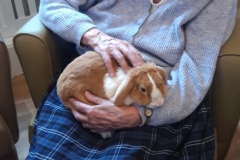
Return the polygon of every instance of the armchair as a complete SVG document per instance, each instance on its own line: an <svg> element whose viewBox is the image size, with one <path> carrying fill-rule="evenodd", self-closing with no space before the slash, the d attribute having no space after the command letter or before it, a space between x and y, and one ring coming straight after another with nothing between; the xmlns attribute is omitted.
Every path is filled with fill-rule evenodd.
<svg viewBox="0 0 240 160"><path fill-rule="evenodd" d="M6 46L0 33L0 98L1 96L0 103L0 155L0 160L17 160L18 158L15 146L19 138L19 130L17 121L16 110L12 91L11 78L10 64L8 51Z"/></svg>
<svg viewBox="0 0 240 160"><path fill-rule="evenodd" d="M222 48L219 57L215 76L212 84L210 97L216 132L216 142L217 146L216 159L224 159L228 150L239 120L240 112L240 82L240 72L239 68L240 64L240 46L239 42L240 36L240 2L238 5L238 14L236 26L231 37L228 41ZM53 76L57 69L61 58L59 57L65 50L68 44L50 31L40 22L37 15L24 26L20 29L14 38L14 46L25 74L34 103L36 107L39 103ZM60 48L61 45L64 48Z"/></svg>

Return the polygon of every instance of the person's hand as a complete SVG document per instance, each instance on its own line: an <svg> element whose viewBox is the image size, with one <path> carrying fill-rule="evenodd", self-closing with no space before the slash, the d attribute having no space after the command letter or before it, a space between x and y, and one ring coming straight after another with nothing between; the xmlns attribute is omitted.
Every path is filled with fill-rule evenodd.
<svg viewBox="0 0 240 160"><path fill-rule="evenodd" d="M83 127L88 128L93 132L99 133L100 132L106 132L111 131L117 129L126 128L130 128L135 127L141 124L141 118L137 109L135 106L121 106L119 107L114 105L111 101L97 97L89 92L86 92L85 95L88 101L96 105L92 106L81 102L73 98L69 98L69 102L75 107L70 109L77 120L82 122Z"/></svg>
<svg viewBox="0 0 240 160"><path fill-rule="evenodd" d="M82 36L81 44L82 43L91 47L98 53L100 54L103 59L105 65L111 77L115 77L115 74L114 70L112 66L111 58L114 58L119 64L122 68L126 73L130 68L126 60L127 58L133 66L134 67L141 66L144 62L138 50L130 43L126 41L117 39L109 36L105 34L98 29L97 28L93 28L89 30Z"/></svg>

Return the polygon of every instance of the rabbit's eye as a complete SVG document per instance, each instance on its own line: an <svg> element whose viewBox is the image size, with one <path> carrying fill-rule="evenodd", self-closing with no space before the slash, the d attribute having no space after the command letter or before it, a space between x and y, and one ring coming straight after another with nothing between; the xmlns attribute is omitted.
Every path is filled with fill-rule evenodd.
<svg viewBox="0 0 240 160"><path fill-rule="evenodd" d="M145 88L141 88L141 91L145 93L146 91L146 89Z"/></svg>

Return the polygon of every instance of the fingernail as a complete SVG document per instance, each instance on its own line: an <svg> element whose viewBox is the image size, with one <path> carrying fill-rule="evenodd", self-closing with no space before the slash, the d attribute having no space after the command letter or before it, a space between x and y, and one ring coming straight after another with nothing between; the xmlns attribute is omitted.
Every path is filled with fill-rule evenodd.
<svg viewBox="0 0 240 160"><path fill-rule="evenodd" d="M90 92L89 91L85 91L85 95L90 95Z"/></svg>
<svg viewBox="0 0 240 160"><path fill-rule="evenodd" d="M110 77L115 77L115 73L110 73Z"/></svg>
<svg viewBox="0 0 240 160"><path fill-rule="evenodd" d="M73 103L74 99L73 98L69 98L69 102Z"/></svg>

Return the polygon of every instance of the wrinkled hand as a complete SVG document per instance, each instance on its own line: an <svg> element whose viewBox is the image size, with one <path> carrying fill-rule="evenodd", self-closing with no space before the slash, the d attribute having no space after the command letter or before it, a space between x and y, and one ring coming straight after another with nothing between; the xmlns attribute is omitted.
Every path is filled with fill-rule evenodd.
<svg viewBox="0 0 240 160"><path fill-rule="evenodd" d="M127 128L131 128L137 126L141 124L141 119L138 111L136 107L134 106L128 107L130 106L124 106L118 107L114 105L111 101L97 97L89 92L86 92L85 95L88 101L94 103L92 104L96 104L94 106L88 105L76 100L76 99L72 98L68 101L72 104L73 104L74 108L71 109L73 114L77 120L82 122L83 126L88 128L93 132L105 132L112 131L116 129Z"/></svg>
<svg viewBox="0 0 240 160"><path fill-rule="evenodd" d="M111 58L114 58L119 64L123 69L126 73L130 68L126 60L127 59L129 60L131 64L135 67L142 65L144 62L139 51L130 43L126 41L117 39L109 36L105 34L96 28L94 28L89 30L83 35L81 43L88 45L93 48L96 52L100 54L102 58L110 76L114 77L115 75L114 70L112 66Z"/></svg>

